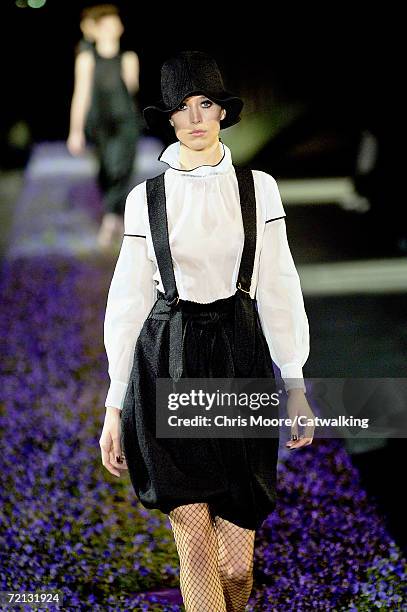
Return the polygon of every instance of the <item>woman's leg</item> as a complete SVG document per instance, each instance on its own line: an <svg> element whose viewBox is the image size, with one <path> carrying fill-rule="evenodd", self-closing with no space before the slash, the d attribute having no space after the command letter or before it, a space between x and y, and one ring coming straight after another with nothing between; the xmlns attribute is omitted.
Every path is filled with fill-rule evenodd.
<svg viewBox="0 0 407 612"><path fill-rule="evenodd" d="M243 528L218 516L215 516L215 530L218 538L219 558L219 570L221 581L223 587L227 612L243 612L250 596L253 584L253 570L254 548L255 531Z"/></svg>
<svg viewBox="0 0 407 612"><path fill-rule="evenodd" d="M180 585L185 607L187 612L226 612L226 605L218 568L218 542L207 503L196 503L179 506L170 512L168 516L172 527L180 561Z"/></svg>

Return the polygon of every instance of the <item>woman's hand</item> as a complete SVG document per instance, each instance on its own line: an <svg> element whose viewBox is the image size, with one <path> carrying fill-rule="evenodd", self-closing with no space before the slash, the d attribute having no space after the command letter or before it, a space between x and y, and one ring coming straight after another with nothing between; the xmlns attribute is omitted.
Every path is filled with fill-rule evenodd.
<svg viewBox="0 0 407 612"><path fill-rule="evenodd" d="M101 437L99 443L101 448L102 460L102 464L114 475L120 477L120 470L128 469L126 462L122 455L120 440L120 427L121 429L120 416L121 412L120 409L112 407L107 407L106 411L104 424Z"/></svg>
<svg viewBox="0 0 407 612"><path fill-rule="evenodd" d="M85 152L86 146L86 139L83 131L74 131L69 134L67 141L67 147L72 156L77 156L81 155Z"/></svg>
<svg viewBox="0 0 407 612"><path fill-rule="evenodd" d="M291 426L291 435L297 436L297 440L290 440L286 442L286 447L290 449L294 449L303 447L312 443L315 427L314 421L315 417L309 405L304 393L303 389L293 389L288 390L287 409L288 416L293 424ZM300 416L306 418L302 418L301 421L306 421L303 434L299 436L298 433L298 423L294 421L296 417L299 418ZM312 424L310 424L310 420L312 420Z"/></svg>

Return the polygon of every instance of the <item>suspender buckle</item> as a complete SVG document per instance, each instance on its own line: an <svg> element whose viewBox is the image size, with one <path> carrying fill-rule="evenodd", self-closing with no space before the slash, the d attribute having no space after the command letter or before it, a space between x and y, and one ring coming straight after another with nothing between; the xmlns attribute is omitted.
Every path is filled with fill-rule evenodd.
<svg viewBox="0 0 407 612"><path fill-rule="evenodd" d="M171 307L171 306L176 305L178 304L179 300L179 296L177 296L177 297L170 301L166 301L166 304Z"/></svg>
<svg viewBox="0 0 407 612"><path fill-rule="evenodd" d="M250 290L246 290L242 288L244 287L242 287L240 282L239 280L237 287L239 287L237 288L244 292L250 294Z"/></svg>

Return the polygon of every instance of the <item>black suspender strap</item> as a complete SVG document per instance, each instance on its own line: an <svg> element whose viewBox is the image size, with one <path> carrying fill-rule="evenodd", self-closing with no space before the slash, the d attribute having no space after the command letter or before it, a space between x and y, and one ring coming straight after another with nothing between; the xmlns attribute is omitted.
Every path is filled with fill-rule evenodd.
<svg viewBox="0 0 407 612"><path fill-rule="evenodd" d="M256 245L256 204L253 174L250 168L246 167L235 167L235 171L238 183L243 225L245 238L237 283L237 287L244 292L249 292L252 278L254 264Z"/></svg>
<svg viewBox="0 0 407 612"><path fill-rule="evenodd" d="M256 203L253 173L249 167L234 167L238 181L241 210L245 237L244 244L237 282L237 292L235 298L235 364L236 374L249 378L255 358L255 332L256 314L255 303L250 296L250 288L253 272L257 236Z"/></svg>
<svg viewBox="0 0 407 612"><path fill-rule="evenodd" d="M182 312L177 306L179 301L169 244L168 223L166 205L165 182L165 172L146 181L146 187L149 221L153 245L164 290L166 304L171 307L169 323L169 375L175 381L181 378L183 369L182 338Z"/></svg>
<svg viewBox="0 0 407 612"><path fill-rule="evenodd" d="M178 301L178 296L169 243L167 211L166 210L166 201L164 173L159 175L146 181L146 188L148 208L149 222L154 249L160 274L164 289L167 304L170 306Z"/></svg>

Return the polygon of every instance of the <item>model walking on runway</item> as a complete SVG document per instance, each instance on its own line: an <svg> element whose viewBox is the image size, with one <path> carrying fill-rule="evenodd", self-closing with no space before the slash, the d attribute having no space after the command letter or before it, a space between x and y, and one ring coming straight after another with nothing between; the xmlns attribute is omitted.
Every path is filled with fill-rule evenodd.
<svg viewBox="0 0 407 612"><path fill-rule="evenodd" d="M110 4L102 4L84 9L81 18L81 28L85 38L80 42L75 62L75 81L71 107L70 128L67 144L68 150L74 155L81 155L85 150L86 140L94 145L99 164L97 180L103 197L104 214L98 235L98 243L103 248L111 246L115 236L123 234L123 217L126 198L129 191L140 127L138 106L135 96L139 88L139 59L134 51L121 51L120 39L124 31L118 8Z"/></svg>
<svg viewBox="0 0 407 612"><path fill-rule="evenodd" d="M162 378L274 378L273 360L280 369L288 395L287 403L290 413L311 412L305 396L302 368L309 354L309 330L299 278L288 246L283 207L275 179L265 172L235 167L228 147L219 138L219 131L239 122L243 100L225 90L219 69L214 59L200 51L184 51L164 63L161 72L162 102L143 110L147 125L157 133L173 128L177 140L165 148L159 159L170 166L160 175L135 186L126 201L124 237L108 295L104 331L111 383L106 400L106 417L100 442L103 466L119 477L121 469L127 469L141 505L168 513L180 561L180 586L187 612L244 611L253 586L253 549L255 533L276 506L278 438L157 438L155 434L156 380ZM294 433L287 447L296 448L312 443L312 436L297 439Z"/></svg>

